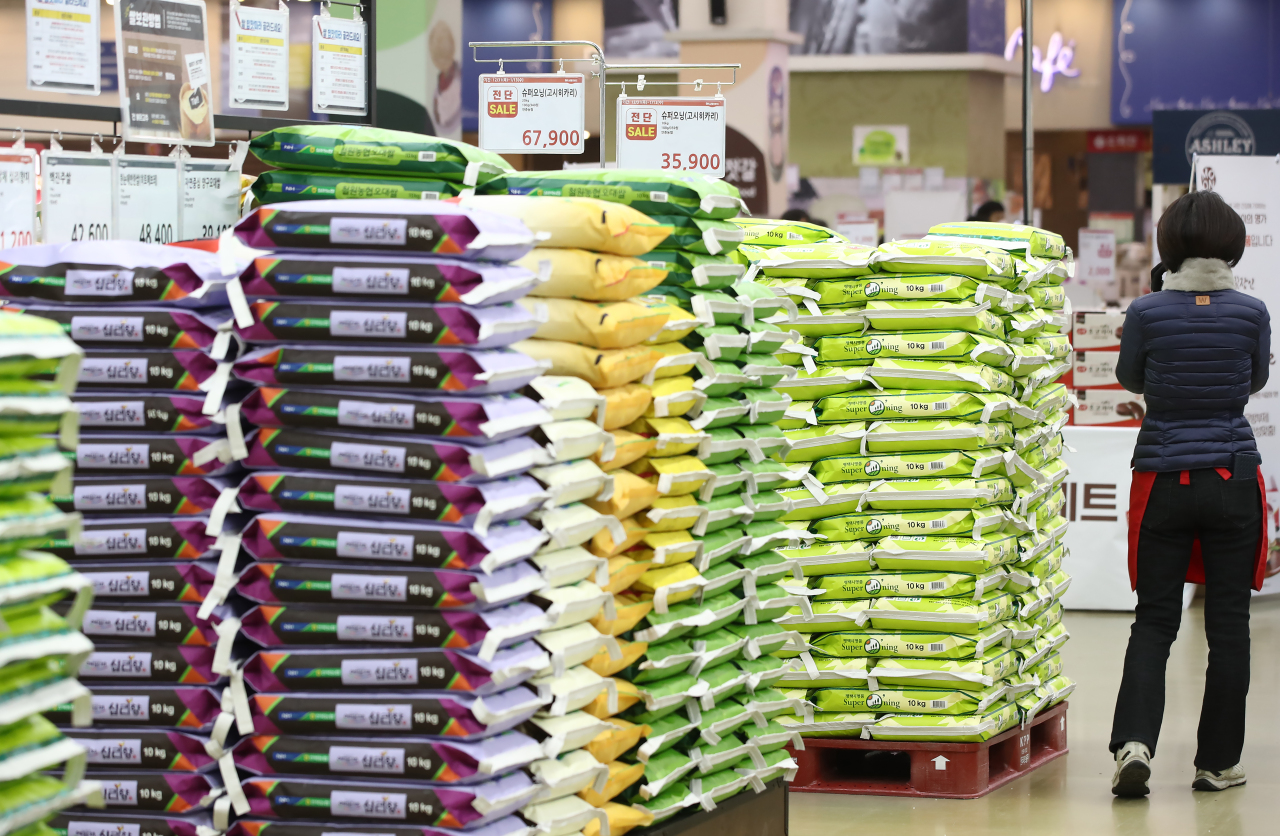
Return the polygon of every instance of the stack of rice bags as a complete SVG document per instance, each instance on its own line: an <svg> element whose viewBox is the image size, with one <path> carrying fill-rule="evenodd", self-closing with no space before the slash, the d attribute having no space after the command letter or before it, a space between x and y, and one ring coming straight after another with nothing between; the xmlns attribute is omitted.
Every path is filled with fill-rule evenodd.
<svg viewBox="0 0 1280 836"><path fill-rule="evenodd" d="M75 732L74 738L89 751L90 776L102 780L107 804L178 813L207 806L221 785L206 773L215 765L205 746L221 695L207 687L218 680L211 670L216 623L197 614L213 579L213 557L229 503L234 465L222 418L232 339L218 260L209 253L167 246L88 241L28 248L0 258L17 262L6 276L9 295L26 292L25 310L68 335L85 349L75 401L81 431L78 439L66 438L75 478L54 491L52 499L62 510L86 515L80 537L48 539L48 550L71 561L92 583L98 602L85 614L82 629L97 643L79 673L94 689L92 729ZM72 724L75 712L66 706L48 715L60 724Z"/></svg>
<svg viewBox="0 0 1280 836"><path fill-rule="evenodd" d="M599 629L618 638L624 659L613 662L600 655L590 665L616 678L624 710L611 722L641 725L644 743L632 751L614 750L619 774L630 763L634 784L618 796L661 821L699 803L706 809L749 786L762 791L764 782L788 774L793 765L782 748L796 737L768 719L797 705L767 686L783 673L784 661L765 657L788 640L786 631L767 621L784 613L792 598L772 583L790 568L769 549L792 538L775 518L784 511L782 499L768 489L780 483L785 468L767 458L783 446L782 434L770 425L787 406L768 389L773 382L794 373L770 356L790 335L758 321L789 306L769 290L740 282L744 270L725 256L741 236L725 219L737 215L741 203L732 187L707 178L611 170L520 174L495 179L487 189L515 194L590 194L638 209L663 230L657 248L644 254L595 299L623 299L662 282L634 303L664 314L668 321L645 341L652 355L641 363L644 346L635 347L638 402L636 420L613 431L615 452L601 464L616 476L611 511L623 518L626 537L620 542L600 537L591 544L593 552L608 559L616 619L600 619ZM658 272L639 281L648 266ZM770 599L776 612L760 605Z"/></svg>
<svg viewBox="0 0 1280 836"><path fill-rule="evenodd" d="M82 726L90 721L89 693L75 679L78 667L94 646L77 629L93 596L89 582L58 557L35 549L48 537L74 537L80 516L60 511L47 497L51 489L64 490L71 470L57 447L56 434L74 435L74 407L67 396L74 388L81 350L53 323L17 313L0 312L0 499L0 621L5 627L0 649L0 829L39 836L50 833L40 822L55 811L85 800L97 791L95 783L82 781L87 767L85 750L41 714L65 706L69 719ZM18 250L0 253L10 267ZM39 774L43 770L60 770L60 775Z"/></svg>
<svg viewBox="0 0 1280 836"><path fill-rule="evenodd" d="M1071 579L1060 567L1064 554L1062 435L1070 396L1057 380L1069 367L1062 281L1071 269L1060 237L1040 230L1001 224L941 225L927 239L860 248L793 225L783 231L815 238L800 245L745 252L762 282L805 308L793 326L803 337L781 355L802 370L782 388L796 399L784 424L791 447L784 460L807 471L802 488L782 493L794 503L783 519L805 529L810 542L782 553L800 564L812 597L781 621L809 638L784 681L811 712L794 727L809 735L861 735L892 740L983 740L1063 699L1074 686L1062 673L1057 649L1067 640L1060 599Z"/></svg>
<svg viewBox="0 0 1280 836"><path fill-rule="evenodd" d="M548 655L532 640L554 620L531 596L546 585L538 568L527 562L551 536L547 525L522 519L544 504L548 494L526 471L553 462L576 437L571 426L563 434L535 402L513 393L540 373L540 364L506 347L536 330L534 317L514 302L538 282L535 274L505 262L530 250L533 235L516 219L432 201L365 200L268 206L251 213L222 241L220 254L238 275L228 286L238 334L251 348L233 365L235 379L254 386L228 417L228 427L248 426L239 455L252 472L239 486L236 502L254 515L237 538L238 559L221 561L214 592L235 604L239 616L222 623L214 666L231 678L215 737L227 750L218 767L228 790L227 804L215 806L215 826L234 810L247 833L280 826L339 833L370 817L406 827L478 828L503 836L525 827L511 816L541 789L523 768L546 757L538 740L514 730L545 701L526 681L548 665Z"/></svg>

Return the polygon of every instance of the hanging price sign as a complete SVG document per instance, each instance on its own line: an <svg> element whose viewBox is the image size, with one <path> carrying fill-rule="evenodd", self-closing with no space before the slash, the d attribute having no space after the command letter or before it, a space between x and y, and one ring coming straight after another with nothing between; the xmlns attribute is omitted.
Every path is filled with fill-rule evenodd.
<svg viewBox="0 0 1280 836"><path fill-rule="evenodd" d="M43 152L42 233L44 243L61 243L85 240L106 240L113 237L113 199L114 157L99 150L94 153L68 151L55 148Z"/></svg>
<svg viewBox="0 0 1280 836"><path fill-rule="evenodd" d="M117 228L114 238L145 243L168 244L176 240L180 207L178 160L172 157L116 154L116 170L115 209Z"/></svg>
<svg viewBox="0 0 1280 836"><path fill-rule="evenodd" d="M659 99L619 98L618 103L617 154L618 167L625 169L637 168L695 172L722 178L725 173L726 110L724 100L719 98L673 98Z"/></svg>
<svg viewBox="0 0 1280 836"><path fill-rule="evenodd" d="M20 142L17 146L0 149L0 249L35 244L36 220L36 187L37 155L34 150L22 148Z"/></svg>
<svg viewBox="0 0 1280 836"><path fill-rule="evenodd" d="M480 76L479 138L481 147L492 152L508 153L583 154L585 138L585 80L583 74L548 74L516 75L495 74Z"/></svg>

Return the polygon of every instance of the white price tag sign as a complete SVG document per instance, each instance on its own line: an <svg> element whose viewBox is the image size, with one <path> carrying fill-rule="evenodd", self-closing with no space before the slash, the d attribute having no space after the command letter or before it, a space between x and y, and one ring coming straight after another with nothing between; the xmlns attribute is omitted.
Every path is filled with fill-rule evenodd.
<svg viewBox="0 0 1280 836"><path fill-rule="evenodd" d="M116 156L116 238L128 241L164 244L175 242L178 226L180 197L177 160L173 158L122 154Z"/></svg>
<svg viewBox="0 0 1280 836"><path fill-rule="evenodd" d="M182 161L182 203L181 228L178 240L207 239L217 237L239 220L240 166L232 161L198 160L187 159Z"/></svg>
<svg viewBox="0 0 1280 836"><path fill-rule="evenodd" d="M618 104L617 153L618 167L625 169L653 169L695 172L722 178L725 173L726 108L724 100L717 98L669 98L663 99L619 98Z"/></svg>
<svg viewBox="0 0 1280 836"><path fill-rule="evenodd" d="M287 110L289 106L288 64L289 54L289 11L284 4L277 10L243 6L232 0L229 18L230 26L229 36L231 67L229 71L229 102L232 107L268 110Z"/></svg>
<svg viewBox="0 0 1280 836"><path fill-rule="evenodd" d="M580 154L585 150L585 77L581 74L556 74L505 75L501 74L481 75L479 81L480 88L479 137L481 147L492 152L509 153Z"/></svg>
<svg viewBox="0 0 1280 836"><path fill-rule="evenodd" d="M366 23L361 20L349 20L330 17L326 12L313 18L312 83L312 109L318 113L336 113L354 115L365 115L367 111L366 82Z"/></svg>
<svg viewBox="0 0 1280 836"><path fill-rule="evenodd" d="M99 3L95 0L26 0L27 89L97 96L101 92Z"/></svg>
<svg viewBox="0 0 1280 836"><path fill-rule="evenodd" d="M113 158L110 154L47 150L42 153L43 172L42 187L42 237L44 243L62 243L87 240L106 240L111 238L113 229Z"/></svg>
<svg viewBox="0 0 1280 836"><path fill-rule="evenodd" d="M29 149L2 148L0 152L0 248L31 245L36 242L36 151Z"/></svg>

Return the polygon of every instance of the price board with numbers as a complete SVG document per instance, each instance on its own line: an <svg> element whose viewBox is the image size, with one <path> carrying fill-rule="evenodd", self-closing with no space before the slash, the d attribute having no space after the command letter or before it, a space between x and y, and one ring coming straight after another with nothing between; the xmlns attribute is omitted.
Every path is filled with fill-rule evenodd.
<svg viewBox="0 0 1280 836"><path fill-rule="evenodd" d="M113 155L102 153L50 150L42 151L43 174L42 181L42 237L44 243L62 243L86 240L105 240L113 237Z"/></svg>
<svg viewBox="0 0 1280 836"><path fill-rule="evenodd" d="M182 205L181 226L177 240L184 240L216 238L226 229L234 225L239 218L240 176L240 163L233 160L184 159L181 164L182 181L181 186Z"/></svg>
<svg viewBox="0 0 1280 836"><path fill-rule="evenodd" d="M479 81L479 145L486 150L502 153L583 154L585 139L585 79L583 74L555 74L516 75L496 74L481 75Z"/></svg>
<svg viewBox="0 0 1280 836"><path fill-rule="evenodd" d="M178 162L175 158L120 154L116 156L116 228L115 238L144 243L168 244L177 240L180 204Z"/></svg>
<svg viewBox="0 0 1280 836"><path fill-rule="evenodd" d="M656 169L668 171L687 171L723 178L725 172L726 108L723 98L696 98L679 97L658 99L632 98L619 99L616 142L618 167L625 169Z"/></svg>
<svg viewBox="0 0 1280 836"><path fill-rule="evenodd" d="M0 249L35 244L36 222L36 151L24 148L0 148Z"/></svg>

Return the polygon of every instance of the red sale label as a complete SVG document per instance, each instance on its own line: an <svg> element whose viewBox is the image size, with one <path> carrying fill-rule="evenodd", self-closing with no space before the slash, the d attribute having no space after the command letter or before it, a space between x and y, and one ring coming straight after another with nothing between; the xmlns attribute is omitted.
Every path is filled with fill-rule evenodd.
<svg viewBox="0 0 1280 836"><path fill-rule="evenodd" d="M726 119L725 101L721 98L696 98L681 97L662 99L620 98L618 103L617 157L619 168L643 168L673 171L687 171L719 177L724 176Z"/></svg>
<svg viewBox="0 0 1280 836"><path fill-rule="evenodd" d="M584 75L555 73L517 75L495 74L480 75L480 92L479 145L486 150L503 153L580 154L584 149L585 89Z"/></svg>

